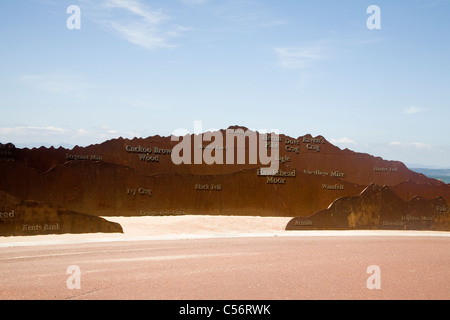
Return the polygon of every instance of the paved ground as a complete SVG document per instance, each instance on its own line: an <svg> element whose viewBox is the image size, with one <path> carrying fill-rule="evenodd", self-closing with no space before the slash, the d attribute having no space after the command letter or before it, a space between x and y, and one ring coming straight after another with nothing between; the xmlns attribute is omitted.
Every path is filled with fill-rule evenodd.
<svg viewBox="0 0 450 320"><path fill-rule="evenodd" d="M0 248L0 299L141 299L164 300L172 299L213 300L238 300L351 299L450 299L450 236L306 236L283 236L262 237L168 240L126 241L60 244L43 244L36 246L4 246ZM373 265L380 266L380 289L368 290L367 279L371 276L366 269ZM73 265L80 267L80 289L68 289L67 280L72 275L66 273L68 267Z"/></svg>

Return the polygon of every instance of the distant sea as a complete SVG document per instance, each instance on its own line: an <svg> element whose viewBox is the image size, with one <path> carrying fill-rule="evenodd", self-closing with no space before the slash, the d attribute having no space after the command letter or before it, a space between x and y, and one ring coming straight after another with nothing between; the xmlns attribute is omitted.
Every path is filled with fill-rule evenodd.
<svg viewBox="0 0 450 320"><path fill-rule="evenodd" d="M450 185L450 169L437 169L417 168L410 168L410 170L420 173L421 173L430 178L441 180L446 183Z"/></svg>

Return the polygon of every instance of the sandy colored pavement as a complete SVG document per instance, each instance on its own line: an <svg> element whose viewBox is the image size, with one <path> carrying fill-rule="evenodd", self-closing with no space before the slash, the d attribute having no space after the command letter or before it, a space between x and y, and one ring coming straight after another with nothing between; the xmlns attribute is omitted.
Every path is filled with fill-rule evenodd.
<svg viewBox="0 0 450 320"><path fill-rule="evenodd" d="M285 231L285 226L292 218L280 217L218 216L168 216L164 217L103 217L114 222L120 223L124 231L124 234L75 234L5 237L0 237L0 248L5 247L57 244L126 241L151 240L200 239L210 238L247 237L269 237L274 236L287 237L310 236L401 236L429 237L433 236L450 237L450 232L402 231Z"/></svg>
<svg viewBox="0 0 450 320"><path fill-rule="evenodd" d="M450 299L450 234L445 232L353 231L287 232L283 229L289 218L181 216L177 217L107 218L122 224L125 234L58 235L0 238L0 299L74 299L229 300L261 300L338 299ZM367 268L374 265L380 268L380 289L367 289L367 281L371 274L367 273ZM70 276L67 272L68 266L77 266L80 271L80 289L69 289L67 283Z"/></svg>
<svg viewBox="0 0 450 320"><path fill-rule="evenodd" d="M291 218L267 217L250 217L246 216L242 217L222 216L166 216L162 217L103 217L110 221L119 223L124 230L123 234L115 233L101 234L103 233L91 234L74 234L4 237L0 237L0 247L18 246L27 245L42 245L59 243L62 244L92 242L126 241L147 240L164 240L227 237L266 236L283 233L288 234L284 229L286 225Z"/></svg>

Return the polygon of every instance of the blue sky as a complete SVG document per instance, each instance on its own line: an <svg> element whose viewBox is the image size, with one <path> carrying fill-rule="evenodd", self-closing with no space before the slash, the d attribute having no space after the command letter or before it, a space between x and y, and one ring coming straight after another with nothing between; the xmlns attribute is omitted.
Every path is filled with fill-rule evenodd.
<svg viewBox="0 0 450 320"><path fill-rule="evenodd" d="M450 116L450 0L343 1L307 0L254 1L234 0L170 0L158 1L136 0L6 0L0 2L0 61L1 65L0 82L0 142L14 142L17 146L56 145L88 145L119 137L145 137L157 134L168 136L180 127L193 133L195 121L202 121L204 130L226 128L231 125L242 125L255 130L274 129L293 137L308 134L321 135L338 146L413 165L450 168L449 120ZM69 5L78 5L81 11L81 29L68 30L65 22L71 15L66 12ZM370 30L366 24L369 5L378 5L381 11L381 29Z"/></svg>

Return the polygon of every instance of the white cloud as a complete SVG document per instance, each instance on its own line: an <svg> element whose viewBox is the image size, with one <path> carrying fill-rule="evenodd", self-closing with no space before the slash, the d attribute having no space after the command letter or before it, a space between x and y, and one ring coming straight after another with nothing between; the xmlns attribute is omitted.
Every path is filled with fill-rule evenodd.
<svg viewBox="0 0 450 320"><path fill-rule="evenodd" d="M193 5L197 5L204 4L210 1L208 0L182 0L180 1L184 3L184 4Z"/></svg>
<svg viewBox="0 0 450 320"><path fill-rule="evenodd" d="M389 143L390 146L407 147L414 147L420 149L427 149L431 148L431 146L424 143L418 142L414 142L404 143L396 141Z"/></svg>
<svg viewBox="0 0 450 320"><path fill-rule="evenodd" d="M79 136L88 136L90 134L89 131L86 130L82 128L76 130L76 135Z"/></svg>
<svg viewBox="0 0 450 320"><path fill-rule="evenodd" d="M428 110L427 108L411 105L403 110L403 113L406 114L413 114L421 112Z"/></svg>
<svg viewBox="0 0 450 320"><path fill-rule="evenodd" d="M133 44L144 48L150 50L154 49L158 47L171 47L163 36L159 34L152 29L145 25L140 23L135 23L127 25L122 24L110 21L109 26L113 29L125 40Z"/></svg>
<svg viewBox="0 0 450 320"><path fill-rule="evenodd" d="M320 46L308 46L306 47L278 47L274 49L278 57L281 66L287 69L303 69L311 66L312 62L319 60L324 59L323 50Z"/></svg>
<svg viewBox="0 0 450 320"><path fill-rule="evenodd" d="M106 8L117 8L126 10L142 18L150 24L157 24L166 19L168 19L168 17L160 11L154 11L147 7L142 3L136 0L105 0L103 6Z"/></svg>
<svg viewBox="0 0 450 320"><path fill-rule="evenodd" d="M239 0L240 1L211 1L213 10L212 13L218 19L227 23L227 27L219 29L221 31L243 33L248 34L254 32L260 28L264 28L264 29L277 27L288 24L289 20L284 17L279 15L274 11L272 6L262 1L247 0L243 1Z"/></svg>
<svg viewBox="0 0 450 320"><path fill-rule="evenodd" d="M91 12L90 16L92 20L104 26L109 31L132 44L149 50L153 50L159 48L171 48L175 46L168 41L172 37L177 36L190 29L180 26L174 26L168 23L172 18L165 13L160 9L153 9L141 0L104 0L100 3L92 0L84 0L90 7Z"/></svg>
<svg viewBox="0 0 450 320"><path fill-rule="evenodd" d="M266 22L260 24L261 27L274 27L279 26L286 25L290 22L288 20L284 19L277 19L279 20L274 20Z"/></svg>
<svg viewBox="0 0 450 320"><path fill-rule="evenodd" d="M167 31L166 34L170 36L177 37L181 36L183 32L192 30L194 29L190 27L176 26L171 30Z"/></svg>
<svg viewBox="0 0 450 320"><path fill-rule="evenodd" d="M110 139L117 138L121 136L125 138L132 138L142 136L136 132L128 132L120 131L104 126L88 128L76 128L49 126L16 126L14 127L0 127L0 134L2 137L2 143L7 142L11 142L15 144L36 146L36 144L54 145L55 146L63 144L68 145L86 145L103 142Z"/></svg>
<svg viewBox="0 0 450 320"><path fill-rule="evenodd" d="M136 108L146 110L168 110L172 108L169 106L155 102L151 101L151 99L144 97L136 97L132 98L120 98L120 100L119 101L128 107Z"/></svg>
<svg viewBox="0 0 450 320"><path fill-rule="evenodd" d="M28 85L36 89L44 91L51 93L66 94L68 93L72 94L83 95L87 89L93 87L78 76L70 74L60 73L46 73L44 74L24 74L19 76L19 80L23 83Z"/></svg>
<svg viewBox="0 0 450 320"><path fill-rule="evenodd" d="M334 144L338 144L353 145L357 145L358 143L353 140L350 139L346 137L342 137L344 138L334 139L330 139L330 142Z"/></svg>
<svg viewBox="0 0 450 320"><path fill-rule="evenodd" d="M63 134L67 132L65 129L57 127L51 126L46 126L42 127L36 126L17 126L15 127L6 127L0 128L0 134L7 136L15 135L22 136L26 136L31 135L29 136L37 135L46 136L58 134Z"/></svg>

